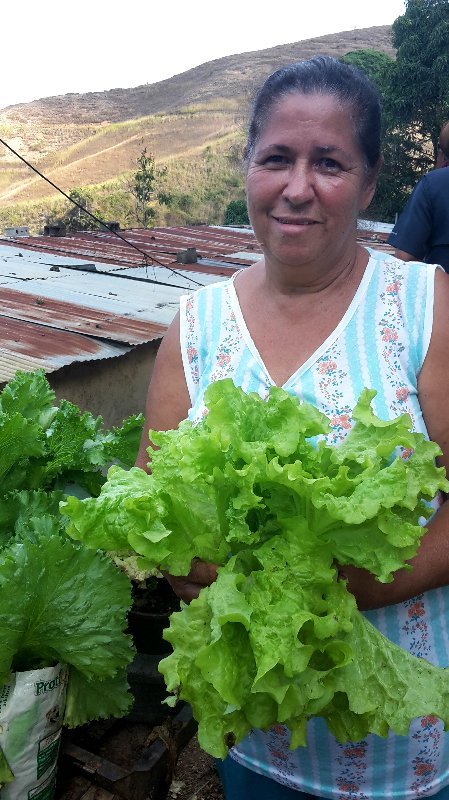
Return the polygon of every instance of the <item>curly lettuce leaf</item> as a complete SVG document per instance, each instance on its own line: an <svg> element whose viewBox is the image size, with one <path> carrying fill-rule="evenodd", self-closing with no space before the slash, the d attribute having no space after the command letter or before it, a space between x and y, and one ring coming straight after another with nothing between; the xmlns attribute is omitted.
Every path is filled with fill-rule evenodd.
<svg viewBox="0 0 449 800"><path fill-rule="evenodd" d="M352 659L353 651L344 638L352 626L351 616L355 609L355 600L337 580L330 551L323 550L320 564L315 557L316 539L291 533L283 537L274 536L251 555L236 556L220 569L217 580L180 612L172 614L170 624L164 635L174 648L174 652L159 663L169 691L190 703L199 725L198 734L201 746L216 757L224 757L230 745L242 739L254 726L266 728L277 722L289 722L292 727L304 724L309 715L319 713L333 696L336 672Z"/></svg>
<svg viewBox="0 0 449 800"><path fill-rule="evenodd" d="M103 418L99 416L95 417L88 411L81 413L77 406L66 400L61 400L53 421L47 433L47 443L44 480L67 471L89 472L117 460L129 467L134 462L138 449L143 423L143 415L134 415L125 420L121 428L115 427L110 430L103 430Z"/></svg>
<svg viewBox="0 0 449 800"><path fill-rule="evenodd" d="M133 699L129 692L125 673L122 669L115 674L108 677L87 679L85 674L71 667L67 687L63 724L69 728L75 728L94 720L109 718L122 718L130 709Z"/></svg>
<svg viewBox="0 0 449 800"><path fill-rule="evenodd" d="M44 432L39 425L25 418L19 413L0 414L0 480L3 493L16 488L21 488L27 477L27 470L30 457L40 457L45 451L45 445Z"/></svg>
<svg viewBox="0 0 449 800"><path fill-rule="evenodd" d="M114 465L108 472L108 479L102 488L99 497L82 500L72 496L61 503L61 512L71 520L66 530L71 537L82 542L87 546L121 554L136 553L143 557L145 569L164 569L169 566L173 574L187 574L192 560L200 551L205 560L225 561L228 549L225 541L220 535L216 503L216 492L205 486L203 491L198 491L190 484L179 484L177 492L154 492L154 478L136 466L128 471Z"/></svg>
<svg viewBox="0 0 449 800"><path fill-rule="evenodd" d="M87 690L84 708L85 720L115 713L119 703L124 709L131 698L127 694L125 670L133 655L132 639L124 633L127 623L126 615L131 603L130 581L106 557L76 545L56 533L52 535L47 531L33 539L27 538L14 542L0 553L0 638L2 642L0 653L0 685L6 681L10 672L50 665L59 661L71 667L71 679L76 680L77 691ZM95 692L90 690L94 681L111 681L120 688L120 697L112 697L108 712L107 691L101 703L97 705Z"/></svg>
<svg viewBox="0 0 449 800"><path fill-rule="evenodd" d="M424 531L418 520L430 513L423 500L448 487L443 470L433 463L440 449L420 434L409 431L410 420L407 414L387 423L374 416L370 404L374 392L364 391L355 410L356 425L342 444L335 448L314 440L328 430L326 418L312 406L275 387L266 402L257 395L247 395L227 380L209 386L205 398L210 412L196 427L184 420L176 430L150 433L152 441L160 448L151 454L152 481L132 469L128 473L111 470L98 502L71 500L61 508L70 519L68 533L91 546L124 552L128 547L145 557L149 566L168 570L174 574L186 574L194 557L221 563L244 547L257 547L274 534L303 521L327 543L332 544L334 557L339 563L366 567L384 583L416 553ZM406 460L398 452L413 447Z"/></svg>
<svg viewBox="0 0 449 800"><path fill-rule="evenodd" d="M342 742L359 740L369 733L386 736L389 730L406 736L413 718L431 714L437 716L449 727L449 669L441 669L413 656L388 640L356 610L354 598L347 592L343 581L337 581L328 553L318 565L311 548L292 535L288 541L277 537L263 545L252 560L253 571L245 570L245 561L236 557L219 570L217 581L181 611L172 614L170 625L164 635L175 649L159 665L169 691L190 703L198 723L198 738L203 749L216 757L224 758L230 746L242 740L253 727L267 729L278 722L291 729L291 748L306 745L306 723L311 716L323 716L331 732Z"/></svg>
<svg viewBox="0 0 449 800"><path fill-rule="evenodd" d="M23 490L10 493L0 498L0 549L5 546L15 537L33 537L37 530L47 530L56 532L62 529L62 520L59 513L59 504L64 496L62 491Z"/></svg>
<svg viewBox="0 0 449 800"><path fill-rule="evenodd" d="M4 387L0 393L0 413L6 416L15 414L19 414L27 420L36 423L43 431L47 430L57 410L55 404L56 397L48 382L43 369L39 369L31 373L18 371L15 375Z"/></svg>
<svg viewBox="0 0 449 800"><path fill-rule="evenodd" d="M105 432L102 436L102 442L104 454L103 459L103 463L119 462L126 467L130 467L134 464L139 447L143 426L144 418L143 414L131 415L131 416L124 420L121 427L114 426L110 431Z"/></svg>
<svg viewBox="0 0 449 800"><path fill-rule="evenodd" d="M369 731L385 738L390 729L397 734L406 736L409 732L410 724L413 719L424 716L435 716L444 721L445 729L449 728L449 668L438 668L422 658L418 658L388 640L361 614L357 612L352 616L352 629L347 637L347 642L358 655L336 675L335 702L323 714L330 729L340 741L356 741L364 738Z"/></svg>

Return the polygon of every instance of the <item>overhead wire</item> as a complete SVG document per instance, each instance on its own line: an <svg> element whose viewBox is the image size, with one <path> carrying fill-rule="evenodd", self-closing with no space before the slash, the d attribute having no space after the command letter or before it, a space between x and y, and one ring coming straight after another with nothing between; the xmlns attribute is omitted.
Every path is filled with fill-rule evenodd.
<svg viewBox="0 0 449 800"><path fill-rule="evenodd" d="M164 264L153 256L149 256L146 252L120 234L120 233L101 219L87 209L80 203L74 199L47 177L6 142L0 137L0 143L2 144L28 167L60 193L69 201L111 233L116 236L124 242L142 255L144 260L143 265L145 267L152 266L154 263L163 268L169 270L172 274L185 280L186 276L169 266ZM165 286L172 286L172 285L156 279L150 283L158 283ZM199 286L204 285L192 278L187 278L190 282ZM179 288L184 288L188 289L190 287L176 287Z"/></svg>

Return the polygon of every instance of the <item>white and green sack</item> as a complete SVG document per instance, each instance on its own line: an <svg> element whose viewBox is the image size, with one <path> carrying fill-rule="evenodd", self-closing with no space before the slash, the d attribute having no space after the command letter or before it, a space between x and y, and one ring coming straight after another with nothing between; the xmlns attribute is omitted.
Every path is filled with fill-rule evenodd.
<svg viewBox="0 0 449 800"><path fill-rule="evenodd" d="M38 670L13 673L9 682L0 688L0 749L14 777L11 782L0 784L0 800L53 800L55 788L57 760L64 713L68 671L66 667L59 664L55 666Z"/></svg>

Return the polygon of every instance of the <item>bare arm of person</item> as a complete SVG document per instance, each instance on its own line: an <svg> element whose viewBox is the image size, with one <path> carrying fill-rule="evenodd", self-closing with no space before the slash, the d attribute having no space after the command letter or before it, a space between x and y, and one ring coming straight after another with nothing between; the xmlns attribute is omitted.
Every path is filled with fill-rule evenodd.
<svg viewBox="0 0 449 800"><path fill-rule="evenodd" d="M348 588L355 595L359 608L365 609L394 604L428 590L449 584L449 502L445 501L427 526L428 531L423 538L417 555L410 563L413 567L412 571L400 570L396 572L392 583L384 585L375 580L369 572L349 567L342 570L348 578ZM430 438L438 444L443 452L438 463L449 471L449 414L447 409L449 394L449 325L447 320L449 305L449 276L438 269L435 276L434 325L429 349L418 380L418 389L421 407Z"/></svg>
<svg viewBox="0 0 449 800"><path fill-rule="evenodd" d="M157 354L153 371L147 394L145 410L145 422L142 434L139 451L135 465L147 470L148 456L147 450L150 445L148 433L150 429L157 430L168 430L176 428L181 421L186 418L190 405L190 399L185 379L180 347L179 318L179 313L169 327L162 341Z"/></svg>
<svg viewBox="0 0 449 800"><path fill-rule="evenodd" d="M181 421L186 418L190 407L190 400L185 378L180 348L179 315L177 315L164 337L158 351L147 395L145 411L145 422L138 455L136 461L136 466L148 471L148 447L152 445L149 440L149 430L170 430L176 428ZM203 586L208 585L216 578L216 567L212 564L195 560L188 576L182 577L164 575L177 595L187 602L196 597Z"/></svg>
<svg viewBox="0 0 449 800"><path fill-rule="evenodd" d="M398 249L394 249L394 256L399 259L403 261L409 261L422 260L417 258L413 255L407 252Z"/></svg>

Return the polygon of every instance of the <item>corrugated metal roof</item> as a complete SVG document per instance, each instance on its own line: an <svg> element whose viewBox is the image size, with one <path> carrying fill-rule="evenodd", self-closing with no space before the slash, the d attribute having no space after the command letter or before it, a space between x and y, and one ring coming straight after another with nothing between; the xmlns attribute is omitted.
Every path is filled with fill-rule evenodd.
<svg viewBox="0 0 449 800"><path fill-rule="evenodd" d="M107 343L95 338L85 336L68 331L59 330L56 336L52 330L41 324L37 325L20 320L3 317L2 324L0 328L0 381L8 381L17 370L33 370L39 367L44 368L46 372L51 372L71 363L114 357L128 352L130 348L121 344L116 345Z"/></svg>
<svg viewBox="0 0 449 800"><path fill-rule="evenodd" d="M184 278L183 272L206 273L227 276L229 271L251 263L250 259L245 263L244 251L251 253L255 250L261 252L253 232L204 226L188 226L167 228L135 229L119 231L117 235L108 231L85 232L63 237L22 237L10 240L2 240L2 244L12 243L25 249L62 257L70 256L99 264L113 264L116 270L132 267L146 267L158 264L175 270L179 278ZM195 264L183 265L176 261L177 253L193 246L197 251L199 261ZM202 263L202 259L208 259L222 263L222 267L206 268ZM238 258L232 258L237 250Z"/></svg>
<svg viewBox="0 0 449 800"><path fill-rule="evenodd" d="M166 330L166 326L146 319L134 319L129 316L122 316L112 313L106 314L99 310L61 300L44 297L40 294L28 293L0 287L0 316L8 318L12 315L14 319L64 331L82 334L121 343L125 343L134 345L160 338Z"/></svg>
<svg viewBox="0 0 449 800"><path fill-rule="evenodd" d="M43 367L48 373L73 362L114 357L129 351L131 347L161 338L178 309L180 296L210 282L226 279L238 269L252 263L256 242L252 232L204 226L180 228L123 231L119 233L133 243L141 253L110 232L88 232L65 237L23 237L0 239L0 315L2 319L0 338L0 383L10 379L18 369L25 370ZM177 252L196 247L199 259L195 264L181 264L176 261Z"/></svg>

